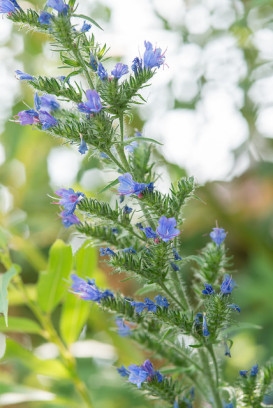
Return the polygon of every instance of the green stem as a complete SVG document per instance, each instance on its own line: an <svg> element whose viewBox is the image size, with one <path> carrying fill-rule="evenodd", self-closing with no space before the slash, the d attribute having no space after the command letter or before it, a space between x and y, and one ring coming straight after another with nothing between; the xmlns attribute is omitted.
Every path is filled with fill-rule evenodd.
<svg viewBox="0 0 273 408"><path fill-rule="evenodd" d="M88 70L86 66L86 64L81 55L79 51L78 52L77 44L72 43L74 44L72 46L72 51L76 59L81 66L84 71L85 75L86 78L91 89L93 89L95 88L92 80Z"/></svg>
<svg viewBox="0 0 273 408"><path fill-rule="evenodd" d="M127 170L125 171L130 171L130 166L127 160L126 156L124 152L124 146L122 145L117 145L116 148L121 161L122 162L124 167ZM124 127L123 118L123 114L121 114L119 119L120 127L120 132L121 142L123 142L124 138Z"/></svg>
<svg viewBox="0 0 273 408"><path fill-rule="evenodd" d="M206 373L206 377L208 380L209 384L214 400L214 404L216 408L222 408L222 402L219 394L218 389L214 381L212 373L210 367L208 358L206 354L203 349L199 348L199 352L203 366L203 368Z"/></svg>
<svg viewBox="0 0 273 408"><path fill-rule="evenodd" d="M126 170L123 165L123 164L120 163L114 156L110 151L106 151L106 153L109 157L118 167L119 168L124 172L126 172Z"/></svg>
<svg viewBox="0 0 273 408"><path fill-rule="evenodd" d="M184 309L190 308L185 294L184 291L184 289L179 278L178 273L177 271L173 270L173 268L171 268L171 274L174 285L174 288L177 294L184 306Z"/></svg>
<svg viewBox="0 0 273 408"><path fill-rule="evenodd" d="M162 289L174 302L175 303L180 306L181 309L184 310L185 310L185 308L179 300L175 298L171 292L166 286L163 282L159 282L159 285Z"/></svg>
<svg viewBox="0 0 273 408"><path fill-rule="evenodd" d="M50 316L44 314L36 304L30 299L27 291L21 278L18 274L14 279L14 282L23 295L27 305L32 311L39 321L44 330L44 337L49 341L53 343L58 347L60 354L64 364L70 373L71 378L77 391L81 396L85 403L88 408L94 408L93 404L88 393L87 389L85 385L77 375L76 366L76 362L74 357L66 347L60 338L53 325L50 319Z"/></svg>
<svg viewBox="0 0 273 408"><path fill-rule="evenodd" d="M207 344L207 348L212 358L215 370L215 375L216 385L218 388L219 384L219 373L218 366L214 351L213 346L212 344L208 345Z"/></svg>

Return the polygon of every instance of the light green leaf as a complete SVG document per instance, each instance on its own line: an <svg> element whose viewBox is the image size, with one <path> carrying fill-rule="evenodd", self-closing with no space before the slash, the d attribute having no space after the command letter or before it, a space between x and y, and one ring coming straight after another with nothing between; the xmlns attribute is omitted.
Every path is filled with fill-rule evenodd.
<svg viewBox="0 0 273 408"><path fill-rule="evenodd" d="M4 319L0 318L0 332L11 332L41 334L42 330L38 323L32 320L26 318L16 317L10 317L9 320L9 324L7 328L5 325Z"/></svg>
<svg viewBox="0 0 273 408"><path fill-rule="evenodd" d="M5 323L7 327L8 325L8 315L7 317L8 311L8 293L7 288L9 283L13 276L15 276L18 272L18 270L13 264L10 269L6 272L0 276L0 313L4 313Z"/></svg>
<svg viewBox="0 0 273 408"><path fill-rule="evenodd" d="M116 179L109 184L101 190L98 194L100 194L106 191L113 186L119 183L119 179L118 178Z"/></svg>
<svg viewBox="0 0 273 408"><path fill-rule="evenodd" d="M60 330L63 340L68 344L75 342L78 338L88 318L90 307L90 303L86 302L81 299L77 298L74 294L68 293L63 306L60 322ZM75 257L77 275L83 278L87 276L90 277L94 276L94 272L97 262L96 249L90 246L84 245L77 253Z"/></svg>
<svg viewBox="0 0 273 408"><path fill-rule="evenodd" d="M78 17L89 21L97 27L103 31L102 27L100 27L100 26L96 21L89 17L82 14L78 15L77 14L73 14L73 17Z"/></svg>
<svg viewBox="0 0 273 408"><path fill-rule="evenodd" d="M143 142L143 141L155 143L161 145L163 144L153 139L144 137L132 137L121 143L117 143L123 145L127 145L135 141L139 142Z"/></svg>
<svg viewBox="0 0 273 408"><path fill-rule="evenodd" d="M57 306L67 289L66 286L65 279L67 279L72 268L72 252L71 247L66 245L62 240L57 240L50 249L49 258L49 264L46 272L41 272L38 284L38 303L42 310L46 312L51 312Z"/></svg>

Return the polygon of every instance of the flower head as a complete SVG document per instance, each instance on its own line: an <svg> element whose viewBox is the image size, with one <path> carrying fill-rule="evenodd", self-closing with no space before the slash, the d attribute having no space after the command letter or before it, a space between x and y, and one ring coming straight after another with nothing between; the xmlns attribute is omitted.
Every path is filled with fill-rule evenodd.
<svg viewBox="0 0 273 408"><path fill-rule="evenodd" d="M135 309L135 311L137 314L141 314L143 310L144 310L146 306L145 303L141 302L132 301L131 304Z"/></svg>
<svg viewBox="0 0 273 408"><path fill-rule="evenodd" d="M72 214L68 211L63 211L60 214L61 219L62 217L62 224L63 224L65 228L69 228L71 226L75 224L79 224L80 222L79 218L74 214Z"/></svg>
<svg viewBox="0 0 273 408"><path fill-rule="evenodd" d="M250 375L252 376L256 376L257 375L259 370L258 365L257 363L256 365L254 365L251 369Z"/></svg>
<svg viewBox="0 0 273 408"><path fill-rule="evenodd" d="M157 236L156 232L153 231L151 227L146 227L144 230L145 234L147 238L151 238L155 239Z"/></svg>
<svg viewBox="0 0 273 408"><path fill-rule="evenodd" d="M210 335L210 332L208 330L206 318L205 313L203 316L203 327L202 325L203 334L205 337Z"/></svg>
<svg viewBox="0 0 273 408"><path fill-rule="evenodd" d="M79 201L86 196L81 192L75 192L72 188L66 189L63 188L58 190L54 193L58 196L61 197L58 202L53 203L55 204L62 205L66 211L70 213L71 214L73 214Z"/></svg>
<svg viewBox="0 0 273 408"><path fill-rule="evenodd" d="M17 7L19 10L20 8L20 7L16 1L17 0L0 0L0 13L11 13L15 11Z"/></svg>
<svg viewBox="0 0 273 408"><path fill-rule="evenodd" d="M116 256L115 252L113 251L108 247L109 248L100 248L100 256Z"/></svg>
<svg viewBox="0 0 273 408"><path fill-rule="evenodd" d="M128 377L130 373L124 366L119 367L121 368L117 368L118 373L123 377Z"/></svg>
<svg viewBox="0 0 273 408"><path fill-rule="evenodd" d="M50 112L59 109L60 105L57 101L55 95L47 94L43 94L39 99L39 103L38 101L39 108L36 110L40 110ZM36 103L37 105L37 102Z"/></svg>
<svg viewBox="0 0 273 408"><path fill-rule="evenodd" d="M42 125L42 130L47 130L57 125L58 123L58 121L51 115L46 111L40 111L39 114L39 119Z"/></svg>
<svg viewBox="0 0 273 408"><path fill-rule="evenodd" d="M129 374L129 379L128 377L129 382L130 382L137 385L138 388L141 388L141 384L146 380L148 376L148 372L144 369L143 370L142 366L140 367L135 364L131 364L133 365L128 366Z"/></svg>
<svg viewBox="0 0 273 408"><path fill-rule="evenodd" d="M115 66L114 70L111 71L111 74L117 79L121 78L121 77L129 72L128 67L127 65L121 63L117 63Z"/></svg>
<svg viewBox="0 0 273 408"><path fill-rule="evenodd" d="M230 294L236 285L236 284L232 278L227 274L224 277L224 279L221 285L221 293L224 294Z"/></svg>
<svg viewBox="0 0 273 408"><path fill-rule="evenodd" d="M22 111L18 113L18 122L22 125L31 125L39 122L39 115L35 110L31 109L30 110Z"/></svg>
<svg viewBox="0 0 273 408"><path fill-rule="evenodd" d="M130 246L130 247L123 249L122 251L126 253L135 254L136 252L136 250L132 247L134 246Z"/></svg>
<svg viewBox="0 0 273 408"><path fill-rule="evenodd" d="M153 299L156 301L156 305L160 306L161 307L168 308L169 304L166 298L161 296L162 295L158 295Z"/></svg>
<svg viewBox="0 0 273 408"><path fill-rule="evenodd" d="M65 4L63 0L48 0L47 2L47 6L52 8L61 13L65 15L67 14L69 7L69 6Z"/></svg>
<svg viewBox="0 0 273 408"><path fill-rule="evenodd" d="M132 69L136 76L141 70L142 72L143 67L143 63L142 59L141 59L137 57L135 58L134 59L132 63L131 69L132 67Z"/></svg>
<svg viewBox="0 0 273 408"><path fill-rule="evenodd" d="M97 71L98 67L98 63L96 59L92 53L91 51L90 55L90 59L89 64L94 71Z"/></svg>
<svg viewBox="0 0 273 408"><path fill-rule="evenodd" d="M141 223L137 223L136 226L138 228L141 230L143 230L144 229Z"/></svg>
<svg viewBox="0 0 273 408"><path fill-rule="evenodd" d="M14 71L16 72L16 79L21 80L33 80L33 76L30 75L19 70Z"/></svg>
<svg viewBox="0 0 273 408"><path fill-rule="evenodd" d="M233 309L234 311L238 311L240 313L241 310L239 306L237 305L232 305L234 304L230 305L227 305L227 307L229 307Z"/></svg>
<svg viewBox="0 0 273 408"><path fill-rule="evenodd" d="M125 205L123 209L123 213L126 214L130 214L132 212L132 208L131 208L126 205Z"/></svg>
<svg viewBox="0 0 273 408"><path fill-rule="evenodd" d="M239 372L240 376L245 377L247 377L248 370L240 370Z"/></svg>
<svg viewBox="0 0 273 408"><path fill-rule="evenodd" d="M45 11L41 11L40 15L38 19L39 24L50 25L52 17L53 17L52 14L49 13Z"/></svg>
<svg viewBox="0 0 273 408"><path fill-rule="evenodd" d="M157 305L151 300L148 298L143 299L145 300L145 307L149 313L149 311L155 313L156 313L157 309Z"/></svg>
<svg viewBox="0 0 273 408"><path fill-rule="evenodd" d="M91 24L86 23L86 22L85 20L82 26L81 30L82 34L84 32L88 32L91 28Z"/></svg>
<svg viewBox="0 0 273 408"><path fill-rule="evenodd" d="M177 265L173 262L170 263L170 264L173 270L177 272L178 271L180 270L178 266L179 265Z"/></svg>
<svg viewBox="0 0 273 408"><path fill-rule="evenodd" d="M122 318L118 318L115 321L117 326L118 326L118 333L121 337L125 337L131 334L131 328L127 325L126 324Z"/></svg>
<svg viewBox="0 0 273 408"><path fill-rule="evenodd" d="M217 228L213 228L213 230L210 234L211 239L215 242L218 247L220 246L223 241L224 241L226 237L226 233L224 229L215 227Z"/></svg>
<svg viewBox="0 0 273 408"><path fill-rule="evenodd" d="M108 74L104 67L103 68L103 64L101 62L98 64L98 68L97 73L99 77L102 81L104 81L108 79Z"/></svg>
<svg viewBox="0 0 273 408"><path fill-rule="evenodd" d="M106 297L113 296L112 292L108 291L109 290L102 292L96 287L94 280L88 280L86 281L83 279L72 273L71 278L73 282L71 286L72 293L76 294L76 295L82 299L87 301L90 300L99 303L101 299Z"/></svg>
<svg viewBox="0 0 273 408"><path fill-rule="evenodd" d="M153 47L151 43L146 41L144 43L146 49L144 53L144 59L143 57L144 63L144 67L150 69L154 68L155 67L160 68L161 65L164 64L165 58L164 54L162 54L162 49L158 48L153 49Z"/></svg>
<svg viewBox="0 0 273 408"><path fill-rule="evenodd" d="M173 406L173 408L179 408L178 402L176 399Z"/></svg>
<svg viewBox="0 0 273 408"><path fill-rule="evenodd" d="M82 154L85 154L88 150L88 148L82 136L83 135L80 135L81 141L78 151Z"/></svg>
<svg viewBox="0 0 273 408"><path fill-rule="evenodd" d="M119 177L120 187L119 185L118 191L120 195L126 195L130 196L132 194L137 194L137 195L143 191L146 187L146 183L138 183L133 180L131 174L129 173L125 173L125 174Z"/></svg>
<svg viewBox="0 0 273 408"><path fill-rule="evenodd" d="M180 234L179 230L175 228L177 224L175 218L167 218L163 215L159 220L159 225L157 228L157 233L164 242L167 242Z"/></svg>
<svg viewBox="0 0 273 408"><path fill-rule="evenodd" d="M177 252L175 248L173 248L173 253L175 261L176 260L182 260L182 259Z"/></svg>
<svg viewBox="0 0 273 408"><path fill-rule="evenodd" d="M230 348L229 348L227 343L225 342L224 341L225 351L225 356L227 356L231 358Z"/></svg>
<svg viewBox="0 0 273 408"><path fill-rule="evenodd" d="M204 283L205 289L201 292L205 295L210 295L215 294L215 292L213 288L210 284Z"/></svg>
<svg viewBox="0 0 273 408"><path fill-rule="evenodd" d="M78 104L78 108L80 111L81 112L89 114L94 113L98 113L102 110L102 106L100 98L98 94L95 90L88 90L87 89L86 94L88 100L87 102Z"/></svg>

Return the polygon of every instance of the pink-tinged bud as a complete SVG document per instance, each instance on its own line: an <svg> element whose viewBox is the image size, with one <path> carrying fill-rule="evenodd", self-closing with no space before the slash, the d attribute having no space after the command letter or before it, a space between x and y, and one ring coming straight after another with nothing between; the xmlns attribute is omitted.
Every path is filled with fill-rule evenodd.
<svg viewBox="0 0 273 408"><path fill-rule="evenodd" d="M142 193L141 192L138 196L138 198L142 199L144 197Z"/></svg>
<svg viewBox="0 0 273 408"><path fill-rule="evenodd" d="M155 244L159 244L160 240L161 239L157 238L154 240Z"/></svg>

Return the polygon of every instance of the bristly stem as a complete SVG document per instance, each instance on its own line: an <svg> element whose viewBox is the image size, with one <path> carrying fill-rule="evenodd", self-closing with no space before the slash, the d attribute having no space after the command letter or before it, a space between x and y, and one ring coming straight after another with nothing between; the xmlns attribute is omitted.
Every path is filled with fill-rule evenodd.
<svg viewBox="0 0 273 408"><path fill-rule="evenodd" d="M130 172L130 166L127 160L126 156L124 152L124 148L123 144L119 145L117 144L116 148L121 161L122 162L124 167L126 170L126 171ZM123 114L121 114L119 118L120 128L120 135L121 143L123 143L124 137L124 125Z"/></svg>
<svg viewBox="0 0 273 408"><path fill-rule="evenodd" d="M74 44L73 42L72 51L76 59L81 66L84 71L86 79L87 79L90 89L95 89L93 82L87 68L86 69L86 64L77 48L77 44Z"/></svg>
<svg viewBox="0 0 273 408"><path fill-rule="evenodd" d="M216 358L214 351L213 346L214 345L210 344L206 346L208 347L207 348L212 358L215 370L215 375L216 385L218 388L219 384L219 373L218 366Z"/></svg>
<svg viewBox="0 0 273 408"><path fill-rule="evenodd" d="M206 372L209 384L214 400L214 404L216 408L222 408L222 403L216 383L214 381L209 362L208 358L206 354L202 348L199 348L199 355L200 355L204 371Z"/></svg>
<svg viewBox="0 0 273 408"><path fill-rule="evenodd" d="M166 286L164 283L165 282L159 282L159 285L162 289L174 302L175 303L183 310L185 310L185 308L179 300L175 298L173 294L171 292Z"/></svg>

